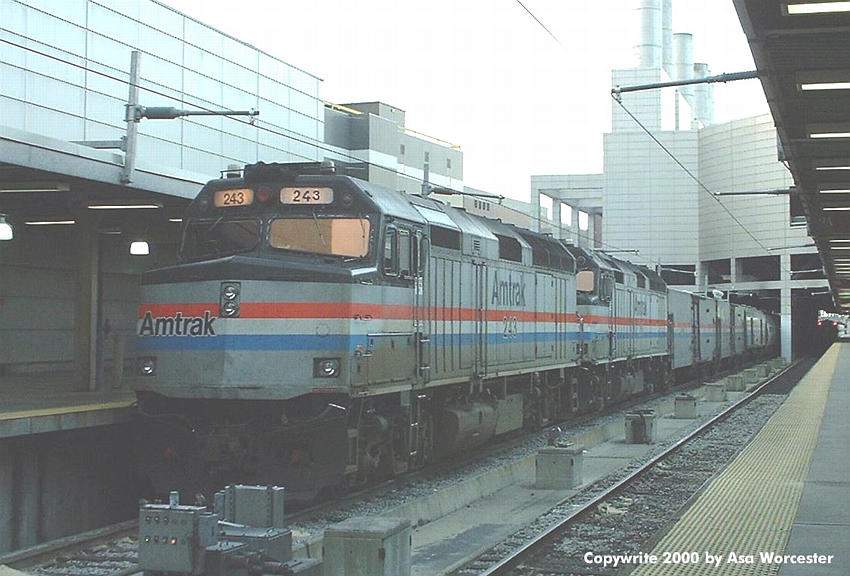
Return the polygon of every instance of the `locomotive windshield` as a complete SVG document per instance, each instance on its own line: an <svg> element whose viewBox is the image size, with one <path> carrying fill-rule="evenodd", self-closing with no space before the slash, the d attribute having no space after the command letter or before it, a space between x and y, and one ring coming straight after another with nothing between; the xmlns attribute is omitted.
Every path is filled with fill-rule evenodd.
<svg viewBox="0 0 850 576"><path fill-rule="evenodd" d="M231 255L250 251L256 248L260 240L260 219L231 219L225 220L222 216L217 219L203 220L196 220L189 223L185 230L181 249L182 257L186 260L197 260Z"/></svg>
<svg viewBox="0 0 850 576"><path fill-rule="evenodd" d="M328 255L357 258L367 256L369 248L370 221L363 217L356 218L344 217L320 218L314 213L312 217L293 218L289 217L272 219L270 226L269 242L272 248Z"/></svg>

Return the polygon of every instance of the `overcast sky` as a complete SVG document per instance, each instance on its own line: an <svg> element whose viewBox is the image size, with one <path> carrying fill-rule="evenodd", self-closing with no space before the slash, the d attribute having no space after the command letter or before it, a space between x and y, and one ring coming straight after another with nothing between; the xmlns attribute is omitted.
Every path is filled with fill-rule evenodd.
<svg viewBox="0 0 850 576"><path fill-rule="evenodd" d="M401 0L239 0L165 0L169 5L323 78L322 98L336 103L381 100L407 111L407 127L462 145L464 153L464 180L467 185L527 201L531 174L590 173L602 170L602 133L610 129L610 70L637 66L636 43L639 23L635 12L636 0L523 0L561 42L554 41L514 0L433 0L416 2ZM731 0L674 0L674 32L693 32L695 62L709 62L713 73L753 69L752 58ZM715 87L717 122L768 112L758 80Z"/></svg>

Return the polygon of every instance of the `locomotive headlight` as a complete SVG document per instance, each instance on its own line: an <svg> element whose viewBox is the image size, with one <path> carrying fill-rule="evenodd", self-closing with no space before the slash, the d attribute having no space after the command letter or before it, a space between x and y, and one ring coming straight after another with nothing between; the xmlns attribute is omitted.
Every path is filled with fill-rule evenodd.
<svg viewBox="0 0 850 576"><path fill-rule="evenodd" d="M222 304L221 309L221 315L227 317L235 317L239 311L239 307L237 303L233 301L227 301Z"/></svg>
<svg viewBox="0 0 850 576"><path fill-rule="evenodd" d="M224 287L222 291L222 298L227 301L232 301L236 299L239 295L239 289L238 285L230 284Z"/></svg>
<svg viewBox="0 0 850 576"><path fill-rule="evenodd" d="M336 358L318 358L314 360L314 377L325 378L334 378L339 376L340 370L340 360Z"/></svg>
<svg viewBox="0 0 850 576"><path fill-rule="evenodd" d="M139 368L141 375L146 376L150 376L155 375L156 371L156 358L150 357L144 357L146 358L141 358Z"/></svg>

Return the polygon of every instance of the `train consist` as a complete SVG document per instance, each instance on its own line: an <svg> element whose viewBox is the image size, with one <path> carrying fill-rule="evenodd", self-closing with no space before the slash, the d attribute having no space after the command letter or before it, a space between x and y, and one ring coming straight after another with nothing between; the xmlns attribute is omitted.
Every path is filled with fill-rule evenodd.
<svg viewBox="0 0 850 576"><path fill-rule="evenodd" d="M772 350L777 336L775 319L754 308L668 288L654 271L502 222L475 216L427 197L410 196L335 173L329 164L255 164L207 184L186 211L179 264L144 274L138 328L139 367L134 382L142 418L137 450L153 489L208 489L234 481L285 484L290 498L311 498L320 491L394 475L461 451L469 451L495 437L523 428L536 427L667 385L678 371L713 370Z"/></svg>

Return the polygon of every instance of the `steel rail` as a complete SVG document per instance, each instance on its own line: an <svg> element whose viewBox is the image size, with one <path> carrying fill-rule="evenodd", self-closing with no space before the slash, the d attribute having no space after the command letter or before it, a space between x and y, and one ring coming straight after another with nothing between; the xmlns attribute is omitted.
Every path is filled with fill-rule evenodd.
<svg viewBox="0 0 850 576"><path fill-rule="evenodd" d="M545 530L479 575L480 576L503 576L518 565L522 560L555 537L574 521L590 512L597 506L617 493L650 470L658 463L707 430L727 418L738 409L752 401L776 380L798 365L802 360L797 360L787 366L780 372L761 383L747 394L651 458L638 468Z"/></svg>
<svg viewBox="0 0 850 576"><path fill-rule="evenodd" d="M53 540L27 548L19 550L0 556L0 565L7 565L14 569L21 569L47 562L70 551L74 551L86 546L105 541L111 541L121 536L136 534L138 527L138 519L132 519L92 530Z"/></svg>

